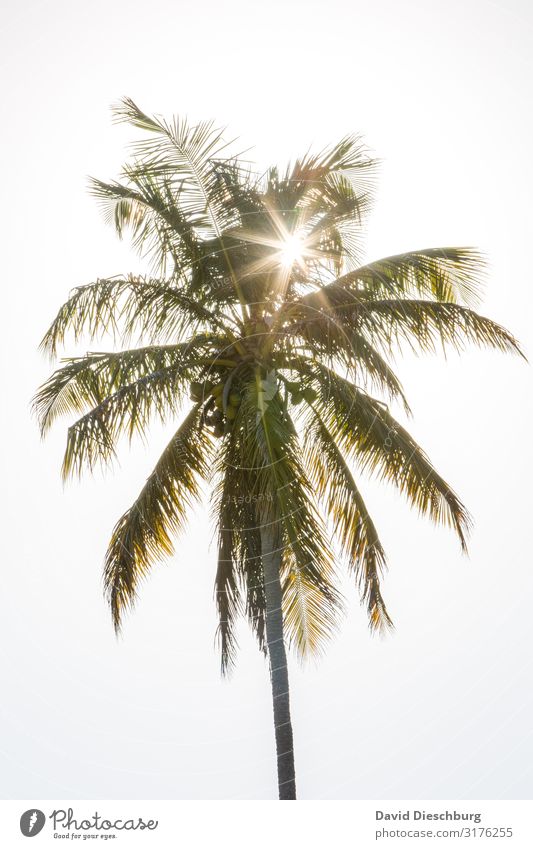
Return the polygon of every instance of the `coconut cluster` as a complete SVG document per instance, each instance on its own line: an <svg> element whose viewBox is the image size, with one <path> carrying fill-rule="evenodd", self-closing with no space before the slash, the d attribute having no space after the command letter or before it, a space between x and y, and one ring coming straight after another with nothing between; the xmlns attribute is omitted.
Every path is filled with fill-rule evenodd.
<svg viewBox="0 0 533 849"><path fill-rule="evenodd" d="M197 403L205 402L202 421L207 426L213 428L212 432L215 437L222 437L230 428L237 415L238 408L241 402L241 394L235 389L224 395L225 381L215 382L208 380L201 382L195 381L190 384L190 399ZM286 381L286 386L288 390L292 404L297 405L304 401L311 405L317 398L317 392L310 386L302 387L300 383Z"/></svg>
<svg viewBox="0 0 533 849"><path fill-rule="evenodd" d="M214 383L210 381L190 383L190 398L196 402L206 401L203 420L206 425L213 428L213 436L221 437L234 420L241 400L240 394L236 391L231 391L225 400L223 397L225 382Z"/></svg>

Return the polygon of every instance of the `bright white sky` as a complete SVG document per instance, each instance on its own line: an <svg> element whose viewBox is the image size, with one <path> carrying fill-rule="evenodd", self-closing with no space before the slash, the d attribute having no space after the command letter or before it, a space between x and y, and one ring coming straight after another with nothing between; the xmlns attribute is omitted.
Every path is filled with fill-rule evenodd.
<svg viewBox="0 0 533 849"><path fill-rule="evenodd" d="M101 593L101 564L111 527L139 490L167 435L157 430L147 450L137 445L114 474L63 488L58 475L66 428L60 425L44 445L29 414L29 398L50 369L35 350L43 332L71 287L101 276L137 270L139 260L106 227L86 187L86 175L113 178L122 162L130 130L112 125L108 106L125 94L147 111L215 119L241 138L261 167L336 140L349 131L362 132L383 162L378 200L368 233L368 258L419 247L473 243L489 253L491 267L483 312L511 328L531 356L532 12L525 0L468 0L280 3L95 0L88 3L6 1L3 13L3 178L3 371L3 565L0 619L2 795L9 798L275 798L274 748L267 666L243 629L240 662L231 682L221 682L213 639L216 624L212 589L216 556L206 515L199 510L170 565L156 569L117 643ZM398 631L383 641L369 636L364 615L348 582L349 613L323 662L291 671L299 795L306 798L528 798L533 790L531 635L531 369L517 359L476 352L462 358L411 360L398 364L415 414L412 430L476 517L470 560L463 559L451 534L435 530L374 483L365 490L392 563L384 591Z"/></svg>

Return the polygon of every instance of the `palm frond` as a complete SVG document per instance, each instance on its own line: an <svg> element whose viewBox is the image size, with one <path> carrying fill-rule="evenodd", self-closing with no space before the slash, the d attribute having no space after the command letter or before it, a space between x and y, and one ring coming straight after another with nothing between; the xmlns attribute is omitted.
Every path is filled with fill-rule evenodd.
<svg viewBox="0 0 533 849"><path fill-rule="evenodd" d="M347 557L350 568L354 571L362 601L366 603L371 630L383 630L393 626L381 593L380 579L386 567L385 553L373 522L347 463L331 434L316 411L314 411L314 422L306 433L306 457L318 495L325 503L327 511L334 524L334 531L340 541L342 549Z"/></svg>
<svg viewBox="0 0 533 849"><path fill-rule="evenodd" d="M221 670L223 675L228 674L234 666L238 646L235 635L235 626L236 620L241 610L241 601L239 587L239 577L236 572L235 555L235 531L232 523L233 519L229 498L226 494L217 514L217 519L220 524L217 568L215 580L215 598L219 621L217 634L220 646L221 660Z"/></svg>
<svg viewBox="0 0 533 849"><path fill-rule="evenodd" d="M341 606L338 594L332 595L331 587L318 580L308 564L299 562L294 548L290 545L283 547L282 564L283 622L284 630L289 646L295 649L299 657L303 660L322 653L328 640L337 628L337 612Z"/></svg>
<svg viewBox="0 0 533 849"><path fill-rule="evenodd" d="M428 515L435 523L445 525L454 529L460 541L462 549L466 552L466 538L472 521L465 507L449 485L440 477L419 445L391 414L383 403L372 398L329 369L317 363L311 368L319 395L316 405L321 417L332 436L361 469L395 485L411 504L422 514Z"/></svg>
<svg viewBox="0 0 533 849"><path fill-rule="evenodd" d="M518 342L507 330L490 319L480 315L472 310L457 304L410 300L382 300L365 305L360 315L360 324L376 343L379 337L385 350L401 349L402 343L407 343L413 350L420 349L425 352L434 352L437 342L444 348L448 345L461 352L467 343L515 354L523 355Z"/></svg>
<svg viewBox="0 0 533 849"><path fill-rule="evenodd" d="M199 479L206 477L209 467L211 444L206 431L200 427L200 405L196 405L187 416L168 444L134 503L116 524L112 534L105 561L104 583L116 630L119 630L124 612L133 605L136 597L138 584L146 576L153 565L173 553L173 536L182 530L190 507L200 496Z"/></svg>
<svg viewBox="0 0 533 849"><path fill-rule="evenodd" d="M223 140L223 131L215 128L213 122L202 122L192 127L183 119L175 117L171 122L144 114L131 99L125 97L115 109L116 120L127 122L149 133L148 137L136 141L131 147L139 166L130 168L130 176L139 173L164 178L179 186L181 207L190 214L208 215L215 235L220 235L225 228L225 221L220 210L214 202L218 195L218 183L212 162L227 160L229 143Z"/></svg>
<svg viewBox="0 0 533 849"><path fill-rule="evenodd" d="M102 352L63 360L64 364L54 372L37 393L34 399L34 406L43 436L57 418L72 413L79 413L92 407L101 405L112 395L132 383L162 372L173 378L172 371L178 372L179 367L194 363L200 352L211 347L210 337L199 336L179 345L153 346L114 353Z"/></svg>
<svg viewBox="0 0 533 849"><path fill-rule="evenodd" d="M64 345L68 334L72 334L74 342L79 342L82 337L92 341L109 334L114 339L128 340L135 334L150 341L178 340L185 330L190 333L196 329L206 328L215 333L226 329L227 322L222 315L216 315L196 300L183 294L173 282L136 276L105 278L74 289L67 301L63 304L41 342L40 349L51 357L57 356L59 347Z"/></svg>
<svg viewBox="0 0 533 849"><path fill-rule="evenodd" d="M340 330L345 329L346 345L353 330L365 335L371 344L392 355L406 344L411 350L429 353L436 351L437 343L445 350L448 345L461 353L467 343L524 356L518 342L509 331L491 320L464 306L454 303L406 299L361 300L353 295L351 300L347 300L324 312ZM286 329L293 334L300 332L301 337L319 341L332 332L326 323L317 316L317 309L306 304L307 316Z"/></svg>
<svg viewBox="0 0 533 849"><path fill-rule="evenodd" d="M302 298L302 302L318 309L335 305L342 301L346 302L346 292L362 299L429 297L439 301L454 303L476 304L480 298L484 276L484 258L477 250L467 247L444 247L423 249L383 258L354 270L323 287L317 292L309 293Z"/></svg>
<svg viewBox="0 0 533 849"><path fill-rule="evenodd" d="M85 466L91 471L100 463L105 466L114 458L116 442L122 434L130 440L136 435L143 437L149 423L155 419L165 423L179 412L185 382L195 373L187 369L187 364L196 370L196 360L192 359L190 364L182 363L178 369L173 365L145 375L125 385L106 397L95 407L76 421L68 430L67 444L63 461L62 474L64 479L76 474L80 475Z"/></svg>
<svg viewBox="0 0 533 849"><path fill-rule="evenodd" d="M270 496L276 506L274 511L280 522L283 546L282 584L284 625L289 644L294 646L301 659L319 652L335 628L338 610L342 607L341 599L333 584L334 574L332 555L320 516L314 505L311 487L299 458L299 451L294 426L286 410L282 415L281 399L277 395L266 404L256 394L254 406L256 418L256 438L253 443L260 482L260 490L264 497Z"/></svg>
<svg viewBox="0 0 533 849"><path fill-rule="evenodd" d="M265 646L265 618L266 612L262 571L260 535L255 511L254 478L246 468L241 468L234 460L241 451L237 444L239 436L235 429L226 439L215 464L215 474L219 482L213 493L213 515L218 529L219 551L218 564L215 582L215 595L219 619L217 631L220 645L222 674L227 674L234 665L236 653L235 625L238 615L243 612L242 595L245 599L244 610L261 651Z"/></svg>
<svg viewBox="0 0 533 849"><path fill-rule="evenodd" d="M279 186L289 186L295 196L292 200L300 203L303 197L314 198L326 193L340 176L349 179L354 190L361 194L366 194L373 189L378 161L371 157L361 137L353 134L346 136L336 144L316 154L309 153L296 161L293 167L288 168L283 179L276 182L276 187L279 191ZM271 180L269 188L273 189Z"/></svg>
<svg viewBox="0 0 533 849"><path fill-rule="evenodd" d="M152 257L155 266L159 272L165 274L171 259L171 270L194 267L200 262L201 245L200 234L210 225L207 217L198 212L184 212L179 204L180 192L175 192L166 179L157 181L149 172L134 171L130 166L123 169L126 183L114 182L109 183L96 179L91 180L91 192L99 200L107 221L114 224L120 239L128 226L131 230L134 247L142 254Z"/></svg>
<svg viewBox="0 0 533 849"><path fill-rule="evenodd" d="M368 193L361 194L355 191L350 181L345 176L331 175L324 184L322 193L305 205L301 219L300 230L305 231L306 243L318 249L318 253L323 255L325 260L334 259L333 270L336 276L340 275L347 262L352 266L360 259L363 245L363 223L371 208L371 197Z"/></svg>
<svg viewBox="0 0 533 849"><path fill-rule="evenodd" d="M363 388L375 388L391 400L399 401L406 413L410 415L411 411L400 380L386 360L367 339L364 335L341 321L332 320L322 317L322 321L301 322L298 326L285 328L284 333L290 337L301 337L308 347L312 358L324 362L339 364L345 368L352 381ZM289 359L282 349L277 358L280 368L299 373L303 359L305 369L306 355L296 356L296 351Z"/></svg>

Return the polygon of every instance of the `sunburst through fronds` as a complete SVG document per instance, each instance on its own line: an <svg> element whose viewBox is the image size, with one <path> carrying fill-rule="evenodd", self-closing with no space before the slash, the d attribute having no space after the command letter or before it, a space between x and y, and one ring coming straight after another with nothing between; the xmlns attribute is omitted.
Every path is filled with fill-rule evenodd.
<svg viewBox="0 0 533 849"><path fill-rule="evenodd" d="M371 205L376 163L357 136L347 137L319 154L307 154L283 171L273 167L260 177L230 150L221 132L208 122L192 126L178 117L169 122L145 114L130 100L124 100L116 113L143 133L118 181L93 181L92 188L121 238L129 229L135 246L152 264L147 275L103 278L73 290L43 338L42 348L54 357L67 340L110 338L126 348L66 359L37 393L35 405L44 433L59 416L72 416L63 468L65 478L113 461L124 438L144 437L155 419L168 425L174 435L143 490L115 527L106 560L106 589L117 629L151 567L172 552L172 537L183 528L188 510L206 482L212 484L220 544L217 586L223 666L227 668L235 657L235 620L245 614L261 648L265 648L266 597L261 561L261 516L267 496L284 552L280 565L286 637L302 657L319 649L331 631L339 605L327 524L356 580L372 629L387 628L391 621L380 589L387 557L363 500L364 476L374 475L396 487L419 512L454 529L464 549L470 520L465 507L387 406L396 403L408 413L404 390L393 366L395 353L406 346L427 353L444 346L460 350L468 343L519 353L518 343L508 331L473 310L484 274L480 254L469 248L422 249L364 264L360 253L365 219Z"/></svg>

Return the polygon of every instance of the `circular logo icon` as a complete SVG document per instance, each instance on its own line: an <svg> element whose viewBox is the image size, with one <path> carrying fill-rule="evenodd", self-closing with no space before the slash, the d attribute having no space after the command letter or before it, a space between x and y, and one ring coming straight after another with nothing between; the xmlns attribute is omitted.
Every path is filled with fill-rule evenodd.
<svg viewBox="0 0 533 849"><path fill-rule="evenodd" d="M37 809L30 809L23 813L20 819L20 829L23 835L27 837L32 837L38 834L44 827L46 819L45 814L41 811Z"/></svg>

